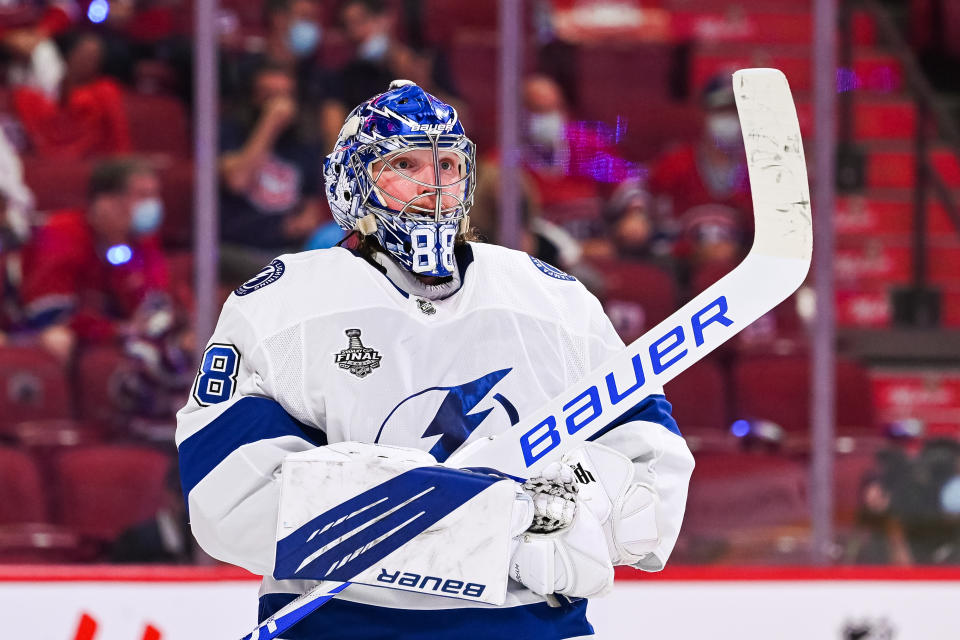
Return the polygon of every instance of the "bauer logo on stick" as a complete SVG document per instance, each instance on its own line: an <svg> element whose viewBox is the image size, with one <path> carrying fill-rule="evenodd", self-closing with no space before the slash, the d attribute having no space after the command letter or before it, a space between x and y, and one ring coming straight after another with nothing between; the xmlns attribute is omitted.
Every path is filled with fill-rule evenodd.
<svg viewBox="0 0 960 640"><path fill-rule="evenodd" d="M365 347L360 340L361 330L356 328L346 330L345 334L349 339L348 347L335 354L334 361L340 368L348 371L359 378L363 378L370 374L374 369L379 368L382 357L375 349Z"/></svg>

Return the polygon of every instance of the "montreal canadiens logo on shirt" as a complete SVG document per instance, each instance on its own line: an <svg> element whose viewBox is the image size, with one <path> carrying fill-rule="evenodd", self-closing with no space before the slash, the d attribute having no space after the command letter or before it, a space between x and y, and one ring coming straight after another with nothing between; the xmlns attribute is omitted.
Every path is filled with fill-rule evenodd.
<svg viewBox="0 0 960 640"><path fill-rule="evenodd" d="M532 256L529 256L534 265L542 272L548 276L559 280L570 281L575 281L576 278L539 259Z"/></svg>
<svg viewBox="0 0 960 640"><path fill-rule="evenodd" d="M283 274L285 270L285 265L280 259L274 259L271 263L263 268L255 276L244 283L234 291L235 295L240 296L244 296L254 292L278 280Z"/></svg>

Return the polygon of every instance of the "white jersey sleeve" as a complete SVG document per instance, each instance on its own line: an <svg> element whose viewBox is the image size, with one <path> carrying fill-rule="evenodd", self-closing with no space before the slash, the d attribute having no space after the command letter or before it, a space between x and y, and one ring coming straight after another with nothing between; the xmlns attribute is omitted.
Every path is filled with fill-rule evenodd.
<svg viewBox="0 0 960 640"><path fill-rule="evenodd" d="M183 490L187 500L191 529L200 546L212 557L240 566L260 575L271 575L276 552L276 528L280 489L279 472L285 456L327 443L323 431L295 419L296 407L283 407L275 398L287 396L276 393L270 354L264 349L253 325L244 314L238 296L231 296L224 307L213 336L207 345L188 403L178 414L177 441Z"/></svg>

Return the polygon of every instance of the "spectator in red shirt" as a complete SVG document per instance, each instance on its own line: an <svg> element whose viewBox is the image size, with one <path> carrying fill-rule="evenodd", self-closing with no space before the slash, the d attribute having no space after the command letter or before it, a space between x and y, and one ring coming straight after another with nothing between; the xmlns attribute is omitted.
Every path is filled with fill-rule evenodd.
<svg viewBox="0 0 960 640"><path fill-rule="evenodd" d="M657 200L661 213L680 221L687 211L698 205L724 204L738 211L747 225L752 218L748 176L741 132L730 77L718 76L709 82L703 93L702 100L704 111L704 134L698 142L669 149L652 163L648 187Z"/></svg>
<svg viewBox="0 0 960 640"><path fill-rule="evenodd" d="M98 36L88 33L73 37L65 47L66 71L59 88L59 100L35 88L19 87L13 91L13 107L37 156L78 159L99 155L127 152L132 149L128 119L124 109L122 89L116 82L101 75L103 45Z"/></svg>
<svg viewBox="0 0 960 640"><path fill-rule="evenodd" d="M77 342L109 341L142 333L157 309L163 307L156 301L165 297L169 286L167 264L155 232L162 218L159 178L152 168L139 160L116 159L103 162L94 169L89 186L89 203L85 211L67 210L54 213L24 249L21 294L28 326L41 331L41 343L59 357L67 360Z"/></svg>

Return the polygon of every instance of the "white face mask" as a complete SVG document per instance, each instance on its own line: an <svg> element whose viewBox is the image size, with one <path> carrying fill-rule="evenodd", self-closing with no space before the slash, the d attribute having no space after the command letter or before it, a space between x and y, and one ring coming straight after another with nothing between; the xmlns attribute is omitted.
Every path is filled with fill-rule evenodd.
<svg viewBox="0 0 960 640"><path fill-rule="evenodd" d="M365 60L372 61L377 61L383 59L389 48L389 37L385 34L381 33L372 37L359 45L358 52L359 57Z"/></svg>
<svg viewBox="0 0 960 640"><path fill-rule="evenodd" d="M135 235L145 235L156 231L159 227L162 221L164 212L161 200L157 198L149 198L138 201L134 206L131 215L131 229Z"/></svg>
<svg viewBox="0 0 960 640"><path fill-rule="evenodd" d="M530 114L528 120L528 134L531 141L537 144L549 147L556 147L563 138L565 126L565 120L562 113L558 111L552 112Z"/></svg>
<svg viewBox="0 0 960 640"><path fill-rule="evenodd" d="M706 122L707 135L720 147L726 149L735 148L742 145L742 139L739 119L737 115L733 113L716 113L708 116Z"/></svg>

